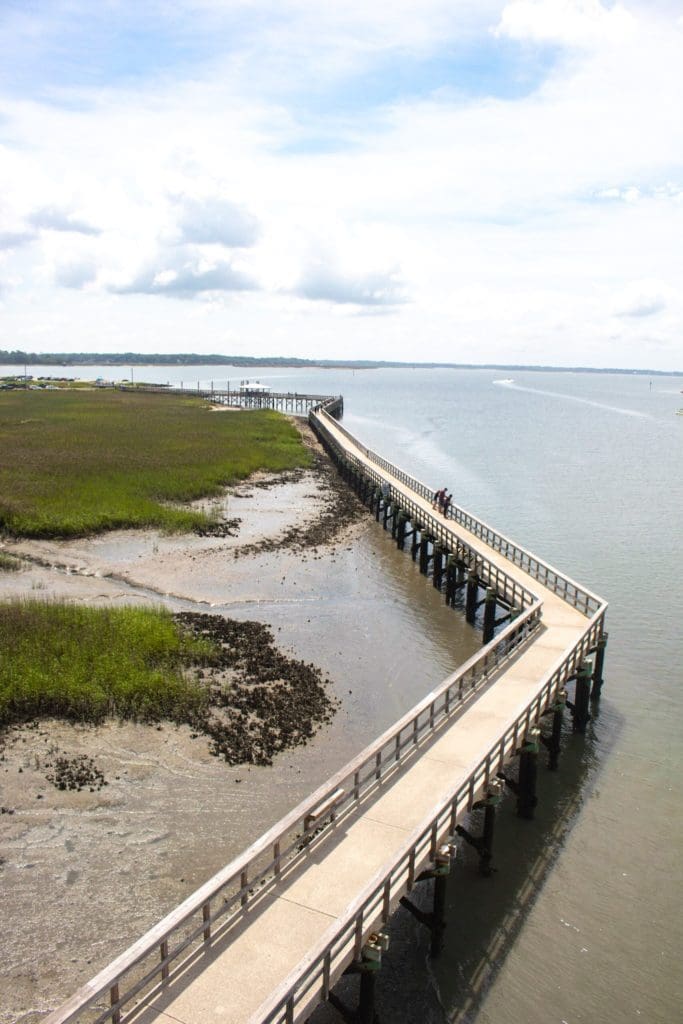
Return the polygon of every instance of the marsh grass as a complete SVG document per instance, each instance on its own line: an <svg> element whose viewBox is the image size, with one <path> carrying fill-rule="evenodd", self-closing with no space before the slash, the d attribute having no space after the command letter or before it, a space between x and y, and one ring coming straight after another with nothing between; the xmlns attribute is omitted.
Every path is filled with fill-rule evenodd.
<svg viewBox="0 0 683 1024"><path fill-rule="evenodd" d="M13 556L4 552L0 551L0 572L17 571L21 568L21 564L20 560Z"/></svg>
<svg viewBox="0 0 683 1024"><path fill-rule="evenodd" d="M0 529L13 536L68 537L127 527L155 527L171 531L186 531L208 526L208 516L176 505L219 494L223 487L243 479L258 470L278 472L309 465L309 457L294 426L279 414L266 410L214 414L202 401L163 394L142 394L102 391L10 391L0 395Z"/></svg>
<svg viewBox="0 0 683 1024"><path fill-rule="evenodd" d="M130 607L96 609L48 601L19 599L0 603L0 727L44 717L58 717L73 721L96 723L109 716L145 722L164 720L193 723L202 719L208 704L208 693L196 680L185 677L184 670L191 664L212 662L216 648L209 639L192 637L181 630L165 610Z"/></svg>

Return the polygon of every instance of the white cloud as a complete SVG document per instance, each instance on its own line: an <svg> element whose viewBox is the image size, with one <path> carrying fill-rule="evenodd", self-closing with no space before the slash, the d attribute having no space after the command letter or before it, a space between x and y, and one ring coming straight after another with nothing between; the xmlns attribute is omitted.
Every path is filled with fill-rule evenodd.
<svg viewBox="0 0 683 1024"><path fill-rule="evenodd" d="M93 236L101 234L100 229L80 218L73 211L55 206L48 206L34 211L26 218L35 229L62 232L70 232Z"/></svg>
<svg viewBox="0 0 683 1024"><path fill-rule="evenodd" d="M126 281L109 284L109 290L119 295L134 294L160 295L177 298L193 298L204 293L249 291L257 287L253 279L224 259L210 259L188 247L160 252L156 260L142 267Z"/></svg>
<svg viewBox="0 0 683 1024"><path fill-rule="evenodd" d="M634 38L637 28L636 18L620 3L608 7L599 0L515 0L504 7L495 34L517 40L528 40L540 43L553 43L569 46L591 46L606 42L616 43Z"/></svg>
<svg viewBox="0 0 683 1024"><path fill-rule="evenodd" d="M178 202L177 223L182 241L200 244L218 244L228 247L240 248L253 246L258 239L260 231L257 219L243 206L225 199L209 196L200 198L184 197Z"/></svg>
<svg viewBox="0 0 683 1024"><path fill-rule="evenodd" d="M615 314L621 317L633 317L638 318L649 317L662 312L668 305L668 295L669 289L659 281L641 281L631 284L618 298L615 305Z"/></svg>
<svg viewBox="0 0 683 1024"><path fill-rule="evenodd" d="M307 299L316 301L320 300L343 305L355 305L363 307L390 307L400 305L406 302L404 283L395 269L387 271L345 272L327 262L320 261L307 266L293 290L294 294Z"/></svg>
<svg viewBox="0 0 683 1024"><path fill-rule="evenodd" d="M61 260L55 268L54 275L56 283L61 286L67 288L79 289L95 280L97 270L95 260L87 257Z"/></svg>
<svg viewBox="0 0 683 1024"><path fill-rule="evenodd" d="M34 240L36 236L35 232L27 229L21 229L19 230L0 230L0 250L10 250L27 244Z"/></svg>

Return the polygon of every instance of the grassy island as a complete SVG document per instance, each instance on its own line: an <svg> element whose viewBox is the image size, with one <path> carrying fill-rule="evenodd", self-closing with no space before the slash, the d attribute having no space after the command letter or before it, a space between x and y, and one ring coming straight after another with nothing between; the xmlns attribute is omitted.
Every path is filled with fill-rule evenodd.
<svg viewBox="0 0 683 1024"><path fill-rule="evenodd" d="M108 717L146 721L168 720L189 723L202 716L208 702L208 692L184 671L191 665L211 658L216 646L208 639L194 637L179 629L170 614L160 609L129 607L93 609L64 603L27 600L0 602L0 650L6 652L0 663L0 727L44 717L57 717L72 721L97 723Z"/></svg>
<svg viewBox="0 0 683 1024"><path fill-rule="evenodd" d="M216 414L199 400L164 395L95 391L5 392L0 399L0 530L14 537L75 537L117 528L148 527L182 531L205 528L211 523L205 514L177 506L195 499L218 494L222 488L260 470L279 472L307 465L310 459L295 428L282 415L266 410Z"/></svg>

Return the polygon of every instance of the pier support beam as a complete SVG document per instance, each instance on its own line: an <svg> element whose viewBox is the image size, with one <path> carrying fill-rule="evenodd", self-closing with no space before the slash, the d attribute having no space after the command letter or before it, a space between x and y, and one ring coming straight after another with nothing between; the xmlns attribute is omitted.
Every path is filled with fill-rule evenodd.
<svg viewBox="0 0 683 1024"><path fill-rule="evenodd" d="M479 585L479 577L475 570L471 570L468 575L467 581L466 604L466 620L470 625L474 624L477 606L477 601Z"/></svg>
<svg viewBox="0 0 683 1024"><path fill-rule="evenodd" d="M482 876L489 877L495 872L492 863L496 810L502 800L503 782L496 778L490 782L487 788L486 795L482 800L474 804L474 809L484 808L484 818L483 833L480 837L475 836L462 826L456 826L456 833L460 836L479 853L479 869Z"/></svg>
<svg viewBox="0 0 683 1024"><path fill-rule="evenodd" d="M397 539L398 524L402 511L398 505L394 503L392 506L392 521L391 534L393 540Z"/></svg>
<svg viewBox="0 0 683 1024"><path fill-rule="evenodd" d="M397 525L396 534L397 546L399 550L404 550L405 545L406 527L408 519L407 515L404 511L400 511L397 518Z"/></svg>
<svg viewBox="0 0 683 1024"><path fill-rule="evenodd" d="M549 770L557 770L559 761L559 756L561 749L561 737L564 711L566 706L567 694L567 690L561 689L558 692L552 705L544 714L553 716L551 732L549 736L541 736L541 741L547 749L549 753L549 757L548 766Z"/></svg>
<svg viewBox="0 0 683 1024"><path fill-rule="evenodd" d="M381 506L381 491L379 487L374 490L374 499L373 512L375 516L376 521L379 522Z"/></svg>
<svg viewBox="0 0 683 1024"><path fill-rule="evenodd" d="M424 575L428 575L428 570L430 557L429 552L429 544L432 538L424 532L420 540L419 559L419 566L420 572Z"/></svg>
<svg viewBox="0 0 683 1024"><path fill-rule="evenodd" d="M596 700L600 698L602 688L604 680L603 675L605 654L608 637L608 633L604 632L597 644L595 654L595 659L593 671L591 699Z"/></svg>
<svg viewBox="0 0 683 1024"><path fill-rule="evenodd" d="M414 563L417 558L417 554L419 547L422 534L422 528L418 523L414 523L413 528L413 532L411 548L411 556Z"/></svg>
<svg viewBox="0 0 683 1024"><path fill-rule="evenodd" d="M449 555L447 559L445 576L446 575L445 599L448 606L454 606L457 589L456 583L457 575L457 566L455 556Z"/></svg>
<svg viewBox="0 0 683 1024"><path fill-rule="evenodd" d="M444 566L447 553L444 547L439 543L434 545L433 554L433 576L432 580L434 588L441 589L444 572Z"/></svg>
<svg viewBox="0 0 683 1024"><path fill-rule="evenodd" d="M352 963L344 973L347 975L358 974L360 979L358 1009L353 1011L331 991L328 996L328 1000L347 1024L376 1024L377 1019L375 1011L375 983L377 974L381 967L382 953L389 949L389 935L385 932L379 932L371 935L362 950L360 959Z"/></svg>
<svg viewBox="0 0 683 1024"><path fill-rule="evenodd" d="M483 644L485 645L493 639L496 622L496 614L497 598L496 591L489 587L486 592L483 628Z"/></svg>
<svg viewBox="0 0 683 1024"><path fill-rule="evenodd" d="M446 926L445 913L448 877L450 873L452 862L455 856L456 847L451 843L439 847L433 861L433 867L424 871L417 877L416 882L434 879L433 902L433 908L431 912L426 912L417 907L407 896L401 898L400 903L421 923L431 931L431 956L437 958L443 949L443 939Z"/></svg>
<svg viewBox="0 0 683 1024"><path fill-rule="evenodd" d="M573 731L580 734L584 734L588 723L591 718L590 709L590 701L592 670L590 662L583 662L577 672L575 679L575 689L574 702L567 700L567 705L571 710L573 718Z"/></svg>
<svg viewBox="0 0 683 1024"><path fill-rule="evenodd" d="M518 780L516 781L507 776L504 772L497 773L497 777L503 780L517 797L517 815L528 820L533 820L538 801L536 793L540 729L534 726L529 729L523 745L519 752L520 758Z"/></svg>

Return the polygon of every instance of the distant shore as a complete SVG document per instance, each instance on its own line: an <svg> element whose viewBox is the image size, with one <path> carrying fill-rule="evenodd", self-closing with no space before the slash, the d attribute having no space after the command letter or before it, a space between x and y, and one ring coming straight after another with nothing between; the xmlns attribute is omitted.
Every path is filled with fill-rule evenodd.
<svg viewBox="0 0 683 1024"><path fill-rule="evenodd" d="M536 364L429 362L415 362L371 360L322 360L293 357L253 357L188 353L177 354L111 353L27 353L20 350L0 350L0 365L23 367L42 365L69 367L80 366L179 366L222 365L245 369L255 367L317 369L436 369L497 370L524 372L546 372L659 376L683 376L683 370L659 370L644 368L569 366L559 366Z"/></svg>

